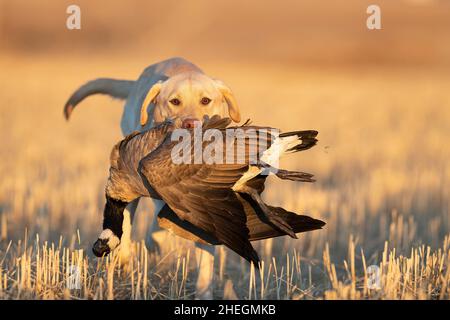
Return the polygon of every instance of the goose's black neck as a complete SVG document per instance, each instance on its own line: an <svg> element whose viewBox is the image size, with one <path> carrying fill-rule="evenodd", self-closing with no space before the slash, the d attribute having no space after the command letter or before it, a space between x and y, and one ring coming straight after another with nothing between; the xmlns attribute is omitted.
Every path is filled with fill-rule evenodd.
<svg viewBox="0 0 450 320"><path fill-rule="evenodd" d="M123 212L128 204L128 203L106 196L106 202L105 206L104 213L103 229L109 229L120 239L123 233L122 226L124 217Z"/></svg>

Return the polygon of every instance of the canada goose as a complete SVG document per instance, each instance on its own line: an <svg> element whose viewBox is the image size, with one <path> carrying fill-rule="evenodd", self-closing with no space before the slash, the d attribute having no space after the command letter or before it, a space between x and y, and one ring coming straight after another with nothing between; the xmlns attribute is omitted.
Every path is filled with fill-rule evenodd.
<svg viewBox="0 0 450 320"><path fill-rule="evenodd" d="M273 128L248 125L237 127L227 127L232 121L227 118L213 117L202 124L201 132L205 133L209 129L214 129L221 134L213 146L220 146L214 152L221 151L226 157L232 151L226 147L238 140L235 136L230 140L226 140L227 134L232 130L239 129L246 133L257 133L257 139L245 138L243 147L233 154L231 163L192 163L198 152L203 152L209 144L203 141L199 149L194 150L195 140L194 129L189 129L190 155L187 163L174 164L173 151L179 141L171 141L174 130L180 126L179 121L169 121L142 133L132 133L114 147L110 159L111 164L110 175L106 187L106 203L104 213L103 231L93 247L94 254L100 256L107 254L119 244L122 231L123 211L128 203L139 197L145 196L163 200L166 204L158 216L160 226L167 229L180 236L194 241L214 245L223 244L257 266L259 258L250 241L286 235L296 238L296 233L320 229L326 224L322 221L290 212L282 208L266 205L261 198L267 173L273 173L281 179L309 182L314 181L311 174L278 169L271 165L275 156L306 150L316 145L317 131L300 131L284 133L277 137L269 132Z"/></svg>

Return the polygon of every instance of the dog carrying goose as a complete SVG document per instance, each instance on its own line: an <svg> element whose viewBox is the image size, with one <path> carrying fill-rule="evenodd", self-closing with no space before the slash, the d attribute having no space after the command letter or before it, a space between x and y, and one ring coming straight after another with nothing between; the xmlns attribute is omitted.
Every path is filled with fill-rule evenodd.
<svg viewBox="0 0 450 320"><path fill-rule="evenodd" d="M163 200L165 205L157 217L160 226L179 236L200 243L214 245L224 245L258 267L259 259L258 255L252 246L251 241L288 235L295 239L297 233L320 229L325 225L323 221L268 205L261 198L267 175L271 172L281 179L308 182L314 181L311 174L280 169L274 166L275 160L282 155L309 149L316 144L317 131L312 130L291 132L273 135L274 129L269 127L260 127L246 124L239 127L229 127L230 119L215 116L204 121L200 130L202 134L213 131L215 138L197 144L195 129L182 129L189 134L188 143L183 146L183 162L174 161L175 150L179 145L179 141L173 141L173 134L181 125L176 121L167 121L160 125L144 132L131 134L113 148L110 159L110 175L106 185L106 202L104 213L103 230L93 247L94 255L102 256L119 246L122 233L123 212L128 203L140 197L147 197ZM192 160L207 150L216 157L221 152L221 161L206 161L196 162ZM236 150L238 135L229 135L237 130L244 134L243 144Z"/></svg>

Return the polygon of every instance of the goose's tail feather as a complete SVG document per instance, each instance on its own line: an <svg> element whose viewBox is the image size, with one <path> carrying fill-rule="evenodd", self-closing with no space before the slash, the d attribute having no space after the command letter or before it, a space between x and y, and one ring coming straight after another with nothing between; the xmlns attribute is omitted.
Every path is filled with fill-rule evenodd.
<svg viewBox="0 0 450 320"><path fill-rule="evenodd" d="M320 229L325 225L325 222L303 215L298 215L283 208L279 207L275 207L265 204L257 191L247 186L246 188L239 193L239 197L244 208L247 220L246 224L249 231L249 238L251 241L258 240L280 236L288 235L293 238L297 238L296 233L304 232L313 230Z"/></svg>
<svg viewBox="0 0 450 320"><path fill-rule="evenodd" d="M294 146L293 146L286 151L289 152L296 152L306 150L311 148L316 145L318 141L317 139L318 131L312 130L305 130L303 131L297 131L282 133L279 136L279 138L285 138L295 136L297 136L299 143Z"/></svg>
<svg viewBox="0 0 450 320"><path fill-rule="evenodd" d="M304 182L315 182L315 179L314 179L312 174L307 173L303 172L284 170L285 169L279 169L274 171L275 175L279 178L285 180L297 181Z"/></svg>
<svg viewBox="0 0 450 320"><path fill-rule="evenodd" d="M286 210L280 207L276 207L268 206L272 212L274 212L277 216L285 221L295 233L299 233L321 229L325 224L325 222L305 215L297 215L297 214ZM262 221L260 217L252 210L247 212L247 226L249 230L249 237L251 241L261 240L286 235L283 231L279 230L267 223Z"/></svg>

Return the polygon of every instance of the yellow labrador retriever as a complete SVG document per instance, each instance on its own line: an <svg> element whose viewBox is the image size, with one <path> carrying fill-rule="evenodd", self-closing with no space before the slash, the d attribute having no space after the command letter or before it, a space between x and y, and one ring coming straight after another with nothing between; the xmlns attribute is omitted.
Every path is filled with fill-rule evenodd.
<svg viewBox="0 0 450 320"><path fill-rule="evenodd" d="M121 121L121 128L124 136L136 131L142 131L168 119L180 119L184 127L191 127L196 120L202 119L205 115L209 116L218 115L222 117L228 116L235 122L240 122L240 114L239 109L231 90L222 82L206 75L197 66L182 58L172 58L147 67L136 81L109 79L111 78L100 78L87 83L74 92L65 105L64 112L66 119L70 118L73 110L83 99L94 94L104 94L121 99L126 99L124 110ZM197 284L197 296L203 298L211 298L214 254L213 247L200 247L196 254L200 269ZM121 251L122 259L126 260L129 256L131 225L138 203L137 200L128 206L124 214L123 233L121 241ZM146 244L149 249L153 249L155 245L152 234L158 229L156 216L164 205L162 201L155 200L153 223L146 236Z"/></svg>

